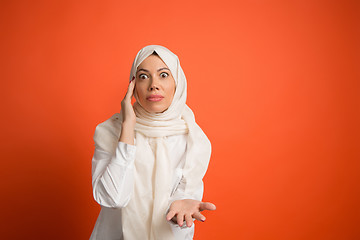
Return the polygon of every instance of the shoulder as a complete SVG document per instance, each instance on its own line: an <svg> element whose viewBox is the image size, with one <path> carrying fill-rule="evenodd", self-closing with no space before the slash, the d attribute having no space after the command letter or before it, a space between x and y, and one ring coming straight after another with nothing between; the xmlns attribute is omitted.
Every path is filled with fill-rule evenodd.
<svg viewBox="0 0 360 240"><path fill-rule="evenodd" d="M108 132L115 133L121 125L121 117L120 113L115 113L115 114L111 116L111 117L97 125L95 130L95 134L97 132L99 133L104 132Z"/></svg>
<svg viewBox="0 0 360 240"><path fill-rule="evenodd" d="M109 152L113 152L115 149L120 135L121 127L121 121L122 121L120 113L116 113L111 116L111 117L97 125L95 129L94 137L93 138L95 143L95 147L101 148L103 150Z"/></svg>

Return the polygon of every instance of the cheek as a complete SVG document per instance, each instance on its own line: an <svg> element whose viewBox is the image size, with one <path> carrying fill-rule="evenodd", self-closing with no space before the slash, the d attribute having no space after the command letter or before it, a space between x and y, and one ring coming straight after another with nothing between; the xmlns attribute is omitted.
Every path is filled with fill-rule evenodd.
<svg viewBox="0 0 360 240"><path fill-rule="evenodd" d="M174 97L175 89L173 86L172 88L170 88L168 89L166 95L167 93L168 98L167 99L167 103L169 106L172 102Z"/></svg>
<svg viewBox="0 0 360 240"><path fill-rule="evenodd" d="M175 92L176 87L175 82L172 78L172 81L170 82L168 82L166 89L166 91L168 95L172 95L173 96Z"/></svg>
<svg viewBox="0 0 360 240"><path fill-rule="evenodd" d="M138 97L139 98L141 99L144 98L144 91L142 87L140 87L142 86L138 84L135 86L135 90Z"/></svg>

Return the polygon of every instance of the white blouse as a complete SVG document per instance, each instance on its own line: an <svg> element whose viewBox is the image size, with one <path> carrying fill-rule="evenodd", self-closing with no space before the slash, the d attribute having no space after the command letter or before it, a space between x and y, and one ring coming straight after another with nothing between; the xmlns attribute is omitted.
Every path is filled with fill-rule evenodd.
<svg viewBox="0 0 360 240"><path fill-rule="evenodd" d="M114 155L96 147L92 160L92 177L93 195L96 202L101 205L101 210L90 238L92 240L123 240L122 229L121 209L127 205L132 195L134 182L134 164L136 149L136 139L134 139L135 145L127 144L119 141ZM182 171L185 163L187 135L175 135L164 138L169 148L168 150L171 154L172 166L174 170L174 175L172 185L172 192L169 200L168 209L173 201L183 199L195 199L201 201L203 194L203 182L199 185L196 195L190 196L185 195L182 180ZM185 223L182 227L170 221L169 221L176 240L188 240L193 239L194 233L194 224L188 228ZM147 141L151 141L151 138L146 138Z"/></svg>

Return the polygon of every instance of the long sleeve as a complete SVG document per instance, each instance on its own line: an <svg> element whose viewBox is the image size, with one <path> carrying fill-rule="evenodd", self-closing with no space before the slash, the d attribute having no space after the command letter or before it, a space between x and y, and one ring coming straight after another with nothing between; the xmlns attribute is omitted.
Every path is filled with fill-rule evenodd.
<svg viewBox="0 0 360 240"><path fill-rule="evenodd" d="M171 203L177 200L190 199L201 201L203 196L203 189L204 191L203 185L203 181L201 181L201 182L197 188L195 193L191 195L186 194L184 190L185 186L185 184L183 181L183 179L181 179L181 180L177 187L169 199L169 208L171 204Z"/></svg>
<svg viewBox="0 0 360 240"><path fill-rule="evenodd" d="M174 159L174 177L173 190L170 197L169 202L171 203L176 200L185 199L192 199L201 201L203 194L203 185L202 176L197 176L197 183L195 191L190 195L185 193L186 180L184 176L184 167L187 155L186 154L187 149L188 151L187 144L187 135L181 135L179 136L168 137L168 145L170 145L169 150L175 158Z"/></svg>
<svg viewBox="0 0 360 240"><path fill-rule="evenodd" d="M172 203L177 200L190 199L199 200L197 201L202 201L204 187L203 189L203 181L201 181L194 194L192 195L187 195L184 191L185 186L184 179L182 178L179 183L177 187L169 199L168 205L166 213L168 213L169 210ZM182 229L188 228L186 224L185 224L181 227L177 225L178 224L171 221L169 221L170 224L179 228ZM194 217L193 220L195 220Z"/></svg>
<svg viewBox="0 0 360 240"><path fill-rule="evenodd" d="M186 194L184 190L185 190L185 185L183 177L180 181L180 182L173 194L172 194L170 198L170 202L172 202L176 200L187 199L192 199L196 200L201 201L203 196L203 181L200 182L194 194L190 195Z"/></svg>
<svg viewBox="0 0 360 240"><path fill-rule="evenodd" d="M168 138L168 143L171 143L171 147L170 149L174 156L178 156L175 162L174 181L173 186L173 190L169 199L167 211L172 203L177 200L192 199L200 201L202 200L204 188L202 179L199 179L198 183L195 190L191 195L186 193L185 190L186 184L186 180L183 175L183 169L185 161L186 155L186 151L187 139L185 134L184 136L180 136ZM183 228L187 226L185 225ZM201 176L198 177L201 178Z"/></svg>
<svg viewBox="0 0 360 240"><path fill-rule="evenodd" d="M134 162L136 150L136 146L128 144L119 141L114 154L105 151L98 147L96 147L92 161L92 177L93 195L96 202L105 207L118 208L125 207L130 200L133 188L134 180Z"/></svg>

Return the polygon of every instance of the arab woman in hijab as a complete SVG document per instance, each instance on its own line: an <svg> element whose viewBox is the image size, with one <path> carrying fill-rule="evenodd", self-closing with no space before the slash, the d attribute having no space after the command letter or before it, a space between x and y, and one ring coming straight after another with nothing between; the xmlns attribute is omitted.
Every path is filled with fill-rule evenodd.
<svg viewBox="0 0 360 240"><path fill-rule="evenodd" d="M187 87L186 79L177 56L165 47L156 45L149 45L140 50L135 57L130 74L130 81L127 92L121 103L121 111L97 126L94 133L95 151L92 160L92 175L93 195L97 203L101 204L101 210L90 238L101 240L114 239L137 240L184 240L193 239L194 233L194 220L205 221L205 217L199 212L206 210L215 210L215 205L209 202L201 202L203 194L203 179L209 163L211 152L211 146L210 142L202 130L197 124L192 110L186 105ZM130 101L134 95L136 101L133 106Z"/></svg>

